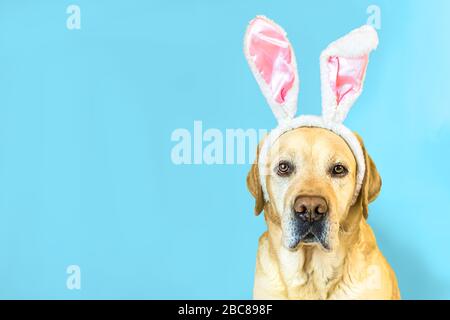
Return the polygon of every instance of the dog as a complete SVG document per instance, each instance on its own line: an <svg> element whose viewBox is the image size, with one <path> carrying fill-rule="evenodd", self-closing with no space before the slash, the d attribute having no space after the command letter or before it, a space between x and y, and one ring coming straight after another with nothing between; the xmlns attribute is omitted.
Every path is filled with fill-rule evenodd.
<svg viewBox="0 0 450 320"><path fill-rule="evenodd" d="M267 166L276 168L275 174L267 175L266 181L270 202L265 202L260 183L258 161L254 163L247 177L247 187L255 199L255 214L260 214L264 209L264 216L268 229L259 239L253 297L257 299L399 299L400 295L395 274L378 248L373 232L366 220L368 213L368 206L379 194L381 187L381 178L374 163L364 147L362 139L357 136L363 149L367 169L359 195L355 203L351 205L352 196L356 183L356 162L352 152L344 140L336 134L321 128L306 128L302 127L281 135L272 148L278 152L268 154ZM292 228L283 228L282 216L289 216ZM289 246L283 245L282 237L291 239Z"/></svg>
<svg viewBox="0 0 450 320"><path fill-rule="evenodd" d="M299 83L295 57L292 47L283 29L267 17L259 16L250 22L244 41L244 52L251 69L278 122L278 126L259 143L256 159L247 177L248 189L255 199L255 212L258 216L263 211L268 230L259 239L253 295L255 299L401 299L395 274L378 247L372 230L367 222L369 203L375 200L381 189L381 178L373 161L367 152L360 136L346 127L343 123L352 105L361 94L370 52L377 47L378 37L375 29L367 25L361 27L332 43L323 51L320 57L322 102L322 116L303 115L296 117Z"/></svg>

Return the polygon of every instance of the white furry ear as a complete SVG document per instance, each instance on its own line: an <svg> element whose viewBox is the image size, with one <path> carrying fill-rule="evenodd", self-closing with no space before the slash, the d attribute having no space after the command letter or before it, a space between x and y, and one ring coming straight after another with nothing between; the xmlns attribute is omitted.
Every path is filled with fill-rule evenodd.
<svg viewBox="0 0 450 320"><path fill-rule="evenodd" d="M364 80L370 52L378 46L378 38L376 30L372 27L368 25L363 26L354 30L345 36L330 44L322 53L320 59L321 76L322 108L323 116L326 121L331 121L340 123L344 121L348 112L356 100L362 92Z"/></svg>
<svg viewBox="0 0 450 320"><path fill-rule="evenodd" d="M263 94L267 100L278 122L284 122L294 118L297 110L297 102L299 87L299 81L295 57L293 50L284 30L274 22L263 16L259 16L251 21L245 34L244 47L244 52L251 69L258 83Z"/></svg>

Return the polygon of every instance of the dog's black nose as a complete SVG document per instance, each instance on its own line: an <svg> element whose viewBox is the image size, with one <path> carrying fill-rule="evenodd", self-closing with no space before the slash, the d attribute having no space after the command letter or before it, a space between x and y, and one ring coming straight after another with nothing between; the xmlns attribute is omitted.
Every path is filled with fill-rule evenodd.
<svg viewBox="0 0 450 320"><path fill-rule="evenodd" d="M293 210L296 214L304 221L312 222L320 220L328 213L328 206L326 201L324 198L317 196L300 196L295 199Z"/></svg>

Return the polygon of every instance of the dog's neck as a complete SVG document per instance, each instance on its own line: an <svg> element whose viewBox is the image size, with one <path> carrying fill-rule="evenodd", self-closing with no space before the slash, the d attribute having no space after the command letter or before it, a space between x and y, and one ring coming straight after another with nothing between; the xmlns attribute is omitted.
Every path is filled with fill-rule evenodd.
<svg viewBox="0 0 450 320"><path fill-rule="evenodd" d="M359 242L359 227L352 230L347 230L339 233L339 245L329 252L323 250L316 246L303 246L294 251L286 249L281 243L282 232L278 223L271 221L271 219L266 219L269 231L269 250L272 252L273 258L278 259L280 268L279 272L286 288L288 297L294 299L325 299L334 291L336 284L346 276L346 268L347 258L351 251L349 248L351 244Z"/></svg>

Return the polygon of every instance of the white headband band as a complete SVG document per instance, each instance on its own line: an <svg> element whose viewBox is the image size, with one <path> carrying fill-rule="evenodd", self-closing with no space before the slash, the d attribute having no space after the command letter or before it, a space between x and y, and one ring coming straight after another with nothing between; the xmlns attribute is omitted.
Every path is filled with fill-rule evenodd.
<svg viewBox="0 0 450 320"><path fill-rule="evenodd" d="M302 115L286 123L280 125L276 128L272 130L266 138L260 150L258 162L260 181L265 200L269 201L265 177L267 176L267 172L265 172L267 157L270 148L281 135L291 130L302 127L314 127L326 129L333 132L344 139L352 151L354 155L357 165L356 186L352 201L352 205L356 200L360 191L365 172L365 163L363 151L358 140L351 130L350 130L342 124L333 122L325 122L323 117L308 115Z"/></svg>
<svg viewBox="0 0 450 320"><path fill-rule="evenodd" d="M258 16L249 23L244 42L244 52L251 69L261 90L278 121L279 125L269 133L261 148L259 158L260 182L263 190L265 201L269 200L267 191L265 170L268 150L279 137L288 131L301 127L316 127L330 130L345 140L355 157L357 165L357 181L353 201L354 203L359 195L365 172L365 162L362 148L358 140L351 130L342 125L350 109L362 91L370 52L378 46L378 37L374 28L366 25L354 30L345 36L330 44L322 53L320 57L322 104L322 116L303 115L296 117L299 80L294 52L284 30L274 22L263 16Z"/></svg>

